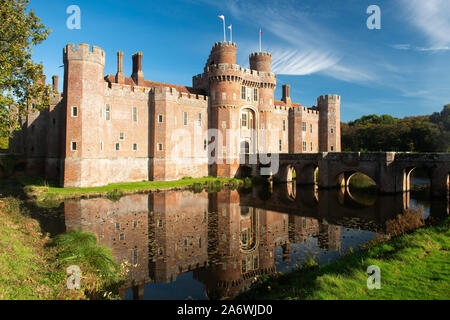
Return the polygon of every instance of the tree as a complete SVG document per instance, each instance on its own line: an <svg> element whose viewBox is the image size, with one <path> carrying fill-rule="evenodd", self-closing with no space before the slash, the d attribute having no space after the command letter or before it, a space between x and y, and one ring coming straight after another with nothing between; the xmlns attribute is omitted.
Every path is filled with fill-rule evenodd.
<svg viewBox="0 0 450 320"><path fill-rule="evenodd" d="M37 64L32 61L32 48L45 40L51 31L42 24L39 17L35 16L33 10L28 10L29 0L0 0L0 136L5 137L11 135L11 129L19 129L19 119L27 114L30 105L39 110L49 105L49 88L45 84L42 64Z"/></svg>

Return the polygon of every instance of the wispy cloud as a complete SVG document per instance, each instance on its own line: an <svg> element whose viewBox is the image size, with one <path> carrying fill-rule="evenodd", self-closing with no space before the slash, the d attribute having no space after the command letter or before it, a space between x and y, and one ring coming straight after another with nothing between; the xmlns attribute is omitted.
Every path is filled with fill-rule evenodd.
<svg viewBox="0 0 450 320"><path fill-rule="evenodd" d="M449 50L450 44L450 1L446 0L399 0L402 5L406 10L406 17L409 22L426 37L427 45L426 47L415 47L416 50L423 51L436 51Z"/></svg>
<svg viewBox="0 0 450 320"><path fill-rule="evenodd" d="M435 46L427 47L417 46L413 46L410 44L395 44L390 46L393 48L399 50L405 50L424 51L435 52L444 51L448 51L450 50L450 46Z"/></svg>
<svg viewBox="0 0 450 320"><path fill-rule="evenodd" d="M263 34L269 33L276 37L277 41L272 42L268 45L263 40L263 49L272 52L272 70L276 73L290 75L306 75L314 73L320 73L340 80L354 82L363 82L374 78L373 72L362 66L363 62L358 65L348 52L341 50L342 47L348 47L346 40L332 29L321 23L320 14L328 15L321 10L312 12L310 7L303 3L289 0L282 0L275 3L268 0L255 1L232 0L224 2L199 0L222 9L226 6L226 12L230 13L234 19L240 20L241 24L250 22L255 26L264 25Z"/></svg>

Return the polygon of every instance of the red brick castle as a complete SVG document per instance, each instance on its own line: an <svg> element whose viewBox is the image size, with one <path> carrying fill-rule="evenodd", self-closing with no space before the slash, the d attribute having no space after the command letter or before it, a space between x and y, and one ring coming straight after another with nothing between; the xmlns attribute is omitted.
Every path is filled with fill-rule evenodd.
<svg viewBox="0 0 450 320"><path fill-rule="evenodd" d="M106 185L112 183L148 180L171 180L187 177L201 177L210 175L222 177L232 177L240 174L240 155L258 153L301 153L340 152L340 95L319 96L317 106L307 108L291 101L289 85L283 85L281 101L275 100L276 76L271 70L271 54L264 52L250 54L250 70L236 64L236 43L222 42L214 45L208 58L203 73L193 77L193 87L154 82L145 80L142 68L143 53L139 52L132 56L133 70L131 77L125 77L123 70L123 52L117 52L117 75L104 75L105 53L101 48L84 44L69 44L64 49L64 87L62 93L58 92L58 78L54 76L50 108L45 111L30 113L23 123L22 130L16 133L10 144L12 153L26 154L28 172L59 180L64 187L82 187Z"/></svg>

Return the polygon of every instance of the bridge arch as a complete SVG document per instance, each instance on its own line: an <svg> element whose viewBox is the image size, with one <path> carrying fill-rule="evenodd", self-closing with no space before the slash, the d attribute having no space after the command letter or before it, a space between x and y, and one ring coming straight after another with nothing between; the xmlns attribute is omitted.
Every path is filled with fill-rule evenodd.
<svg viewBox="0 0 450 320"><path fill-rule="evenodd" d="M348 188L350 184L350 180L357 174L362 174L366 176L372 180L377 186L378 188L378 182L376 178L374 177L373 173L363 169L364 168L359 168L357 169L350 169L344 170L338 173L335 177L335 182L338 187L344 188Z"/></svg>

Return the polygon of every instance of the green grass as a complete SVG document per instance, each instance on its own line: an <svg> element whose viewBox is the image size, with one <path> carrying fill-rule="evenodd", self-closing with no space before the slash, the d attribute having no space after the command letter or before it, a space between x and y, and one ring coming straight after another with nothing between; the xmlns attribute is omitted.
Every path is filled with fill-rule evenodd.
<svg viewBox="0 0 450 320"><path fill-rule="evenodd" d="M420 299L450 299L450 218L448 218L438 225L419 229L410 234L402 235L394 238L390 241L376 244L351 255L346 256L336 262L319 267L309 264L308 267L286 273L261 278L254 283L251 290L238 296L237 299L318 299L333 300L337 299L358 300L366 300L379 299L388 300L407 299L411 300ZM369 290L366 285L368 277L365 270L372 265L378 265L381 270L381 290Z"/></svg>
<svg viewBox="0 0 450 320"><path fill-rule="evenodd" d="M0 300L29 300L64 299L114 298L110 290L121 281L124 275L124 269L113 261L111 251L105 247L97 245L96 235L75 230L51 240L42 233L38 222L28 216L26 210L21 201L15 198L9 197L0 200ZM83 290L68 290L66 284L68 276L65 272L69 265L79 265L82 271L81 284Z"/></svg>
<svg viewBox="0 0 450 320"><path fill-rule="evenodd" d="M52 201L92 196L110 196L115 199L118 195L123 195L146 191L177 188L188 188L200 185L217 189L220 186L236 182L233 181L241 181L240 179L228 178L216 178L212 177L194 178L187 177L176 181L147 181L126 183L112 184L100 187L82 188L59 188L57 183L51 181L47 181L39 178L21 177L20 182L24 187L25 193L30 197L34 198L39 201ZM252 181L244 183L246 187Z"/></svg>

